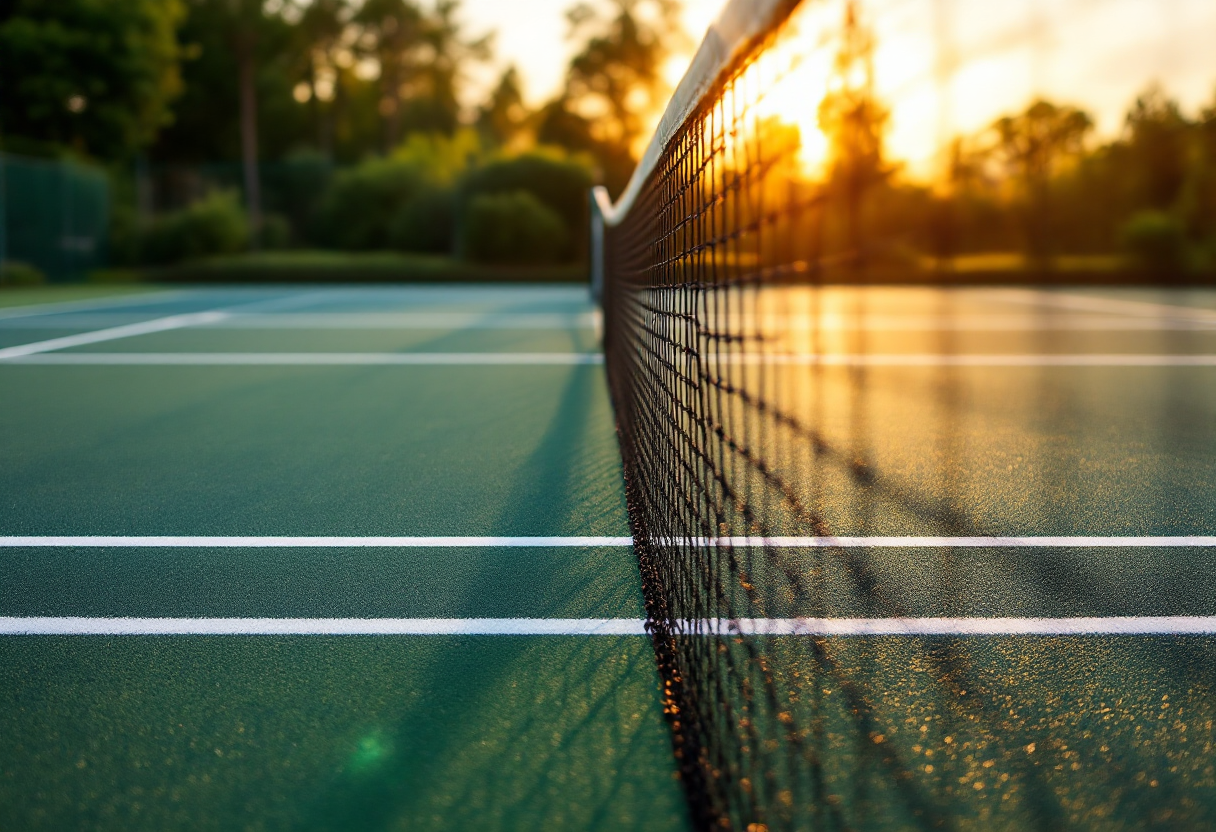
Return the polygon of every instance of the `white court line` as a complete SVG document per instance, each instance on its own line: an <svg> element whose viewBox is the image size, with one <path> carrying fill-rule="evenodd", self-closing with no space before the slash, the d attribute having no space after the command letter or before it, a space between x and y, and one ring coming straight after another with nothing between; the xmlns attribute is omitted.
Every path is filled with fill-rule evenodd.
<svg viewBox="0 0 1216 832"><path fill-rule="evenodd" d="M286 618L112 618L58 617L0 617L0 635L532 635L646 635L642 619L501 619L353 618L294 619Z"/></svg>
<svg viewBox="0 0 1216 832"><path fill-rule="evenodd" d="M742 365L850 367L1207 367L1216 366L1216 355L1094 354L799 354L751 354L743 353L712 358L711 362Z"/></svg>
<svg viewBox="0 0 1216 832"><path fill-rule="evenodd" d="M549 329L564 330L593 328L597 319L594 313L563 314L559 313L450 313L440 312L388 313L304 313L237 314L213 328L228 329L301 329L480 330L528 330Z"/></svg>
<svg viewBox="0 0 1216 832"><path fill-rule="evenodd" d="M583 365L602 364L605 358L598 353L213 353L73 353L50 355L16 353L10 356L0 349L0 359L8 363L77 366L81 365L184 366L376 366ZM1130 355L1088 354L1069 355L831 354L818 355L806 354L728 354L711 360L734 365L765 366L897 367L1216 367L1216 355ZM72 336L55 341L64 342L89 336Z"/></svg>
<svg viewBox="0 0 1216 832"><path fill-rule="evenodd" d="M756 321L744 316L739 319L740 328L755 324L795 339L813 332L935 333L945 331L972 333L1011 332L1031 334L1049 332L1109 333L1114 332L1184 332L1204 334L1216 331L1216 321L1208 322L1156 318L1083 315L1054 315L1047 321L1036 321L1031 312L1018 316L859 316L851 318L833 314L820 317L791 315L766 317ZM237 314L206 328L220 330L290 331L295 330L358 330L413 331L478 330L482 331L591 330L599 324L593 313L573 315L507 314L488 316L440 313L321 313L267 313ZM48 320L18 318L0 323L3 329L75 329L108 327L143 320L137 313L64 313Z"/></svg>
<svg viewBox="0 0 1216 832"><path fill-rule="evenodd" d="M813 332L903 332L932 333L946 331L973 333L987 333L995 331L1028 333L1051 332L1192 332L1205 333L1216 329L1216 321L1201 321L1088 314L1053 314L1048 320L1036 320L1033 311L1018 315L906 315L902 316L859 314L846 316L835 313L825 313L818 318L808 315L765 316L755 322L768 330L804 335ZM740 321L745 327L751 320L744 316Z"/></svg>
<svg viewBox="0 0 1216 832"><path fill-rule="evenodd" d="M0 636L80 636L84 635L127 636L151 635L160 636L220 635L265 636L370 635L434 636L455 635L546 636L646 636L644 619L548 619L526 618L486 619L402 618L210 618L0 617ZM1216 616L1140 616L1130 617L1018 618L817 618L707 620L685 629L694 635L844 636L1097 636L1216 635Z"/></svg>
<svg viewBox="0 0 1216 832"><path fill-rule="evenodd" d="M633 538L625 536L339 536L0 536L0 548L415 548L520 548L628 547L633 545ZM1216 548L1216 536L981 536L959 537L932 536L740 537L694 538L687 542L695 546L771 547L776 548L1181 548Z"/></svg>
<svg viewBox="0 0 1216 832"><path fill-rule="evenodd" d="M276 296L203 312L179 314L136 323L1 349L0 361L11 361L17 359L25 359L41 354L96 343L190 327L212 324L226 319L241 309L306 305L317 298L334 295L337 290L330 290L291 295L284 297Z"/></svg>
<svg viewBox="0 0 1216 832"><path fill-rule="evenodd" d="M737 536L720 538L694 538L689 541L692 545L713 547L724 546L751 548L765 547L774 548L1141 548L1216 547L1216 536L962 536L958 537L936 536L921 536L757 537Z"/></svg>
<svg viewBox="0 0 1216 832"><path fill-rule="evenodd" d="M228 536L0 536L0 548L62 547L67 548L386 548L514 548L625 547L633 545L630 537L596 537L418 536L386 536L366 537L332 536L264 536L250 537Z"/></svg>
<svg viewBox="0 0 1216 832"><path fill-rule="evenodd" d="M138 323L0 349L0 360L19 359L47 352L107 341L211 323L223 319L228 314L220 311L203 312L175 315Z"/></svg>
<svg viewBox="0 0 1216 832"><path fill-rule="evenodd" d="M142 366L424 366L599 365L604 361L602 354L596 353L277 353L75 353L8 357L0 350L0 359L6 359L5 363L76 366L85 365Z"/></svg>
<svg viewBox="0 0 1216 832"><path fill-rule="evenodd" d="M1011 289L994 292L994 297L1018 303L1080 311L1109 313L1137 317L1163 318L1211 324L1216 322L1216 310L1156 303L1152 302L1109 298L1070 293L1044 292Z"/></svg>
<svg viewBox="0 0 1216 832"><path fill-rule="evenodd" d="M815 636L858 636L881 635L906 636L989 636L1012 635L1041 636L1123 635L1216 635L1216 616L1128 616L1124 617L1077 617L1055 618L1029 617L819 618L718 620L702 622L701 630L708 634Z"/></svg>

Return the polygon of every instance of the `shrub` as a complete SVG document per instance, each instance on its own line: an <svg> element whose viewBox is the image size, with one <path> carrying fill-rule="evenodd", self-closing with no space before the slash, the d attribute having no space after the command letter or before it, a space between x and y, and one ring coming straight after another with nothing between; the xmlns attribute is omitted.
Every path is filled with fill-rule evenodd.
<svg viewBox="0 0 1216 832"><path fill-rule="evenodd" d="M397 216L408 203L433 185L430 174L416 162L391 159L374 159L362 163L356 167L336 174L321 203L315 236L324 243L348 250L384 249L389 247L393 234L393 225Z"/></svg>
<svg viewBox="0 0 1216 832"><path fill-rule="evenodd" d="M453 252L455 213L455 198L452 189L432 186L422 190L403 205L393 218L390 230L390 241L393 248L407 252L443 254Z"/></svg>
<svg viewBox="0 0 1216 832"><path fill-rule="evenodd" d="M236 193L232 191L215 192L181 210L156 219L142 236L141 245L142 259L149 264L162 265L206 256L235 253L247 249L250 236L248 219Z"/></svg>
<svg viewBox="0 0 1216 832"><path fill-rule="evenodd" d="M259 231L260 247L271 250L282 250L290 247L292 239L292 227L290 222L285 216L275 213L265 214L262 220L262 225Z"/></svg>
<svg viewBox="0 0 1216 832"><path fill-rule="evenodd" d="M1123 246L1140 267L1171 272L1181 271L1186 265L1188 247L1184 228L1178 220L1168 213L1156 210L1145 210L1134 215L1121 227L1120 236Z"/></svg>
<svg viewBox="0 0 1216 832"><path fill-rule="evenodd" d="M39 285L45 282L45 275L35 267L19 261L5 261L0 263L0 286L28 286Z"/></svg>
<svg viewBox="0 0 1216 832"><path fill-rule="evenodd" d="M265 209L284 218L290 224L292 240L297 244L309 241L321 201L333 177L334 165L325 156L313 151L303 151L292 154L282 162L263 164L260 168ZM271 241L263 240L264 247L273 247Z"/></svg>
<svg viewBox="0 0 1216 832"><path fill-rule="evenodd" d="M451 185L468 170L478 165L486 154L478 133L470 128L464 128L449 136L442 133L412 133L392 152L392 160L413 164L427 171L437 185Z"/></svg>
<svg viewBox="0 0 1216 832"><path fill-rule="evenodd" d="M473 196L466 207L462 239L462 255L475 262L523 265L537 265L557 262L567 248L568 234L561 216L528 191L519 190L506 193L490 193Z"/></svg>
<svg viewBox="0 0 1216 832"><path fill-rule="evenodd" d="M494 159L468 172L460 182L461 249L476 247L470 226L472 204L480 195L528 193L557 218L564 231L564 242L556 257L562 260L574 260L584 255L586 250L588 192L594 181L590 165L584 158L570 156L556 150L541 149L521 155Z"/></svg>

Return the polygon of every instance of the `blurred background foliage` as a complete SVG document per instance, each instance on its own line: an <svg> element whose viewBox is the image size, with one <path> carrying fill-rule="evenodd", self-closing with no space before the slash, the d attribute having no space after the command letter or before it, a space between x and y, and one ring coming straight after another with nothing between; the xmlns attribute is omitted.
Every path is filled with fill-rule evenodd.
<svg viewBox="0 0 1216 832"><path fill-rule="evenodd" d="M624 188L668 94L663 65L692 44L677 22L678 0L600 0L572 3L568 16L572 53L563 84L551 100L529 108L517 71L508 67L478 101L469 75L495 55L492 33L467 30L454 0L0 0L0 147L8 202L0 262L24 261L58 277L106 264L140 269L260 249L259 258L283 249L386 252L503 265L578 264L586 257L587 187L602 182L616 195ZM1098 141L1083 103L1040 100L952 143L943 181L914 182L884 150L888 111L867 83L839 84L818 106L819 125L834 149L825 187L842 195L841 248L866 249L870 258L922 269L1050 271L1064 263L1117 264L1174 279L1216 274L1216 103L1185 113L1162 86L1150 85L1129 105L1121 134ZM872 64L873 36L847 23L837 63L843 79ZM90 194L67 207L19 208L34 203L31 187L52 194Z"/></svg>
<svg viewBox="0 0 1216 832"><path fill-rule="evenodd" d="M660 106L668 92L659 70L676 41L673 0L616 0L598 7L575 3L568 16L576 54L561 93L539 109L527 106L517 70L509 66L481 101L470 101L470 70L493 59L493 34L465 31L458 0L136 0L116 4L93 0L0 0L0 145L10 170L27 163L103 168L109 179L110 202L90 265L157 266L246 250L292 248L419 253L514 265L578 263L586 256L587 189L603 181L619 192L631 173L650 107ZM21 242L10 229L0 259L21 258ZM64 271L35 252L28 257L55 275ZM624 86L642 96L616 100Z"/></svg>

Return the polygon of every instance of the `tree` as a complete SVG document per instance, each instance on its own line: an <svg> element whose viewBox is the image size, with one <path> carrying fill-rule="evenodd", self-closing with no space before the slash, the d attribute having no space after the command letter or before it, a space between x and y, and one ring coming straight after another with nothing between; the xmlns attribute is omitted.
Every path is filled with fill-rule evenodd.
<svg viewBox="0 0 1216 832"><path fill-rule="evenodd" d="M583 39L582 46L569 65L563 93L541 111L538 140L592 153L601 161L609 189L620 190L627 180L653 120L657 120L667 92L662 69L671 52L686 40L678 21L679 4L674 0L614 0L608 13L592 3L580 2L567 12L571 39Z"/></svg>
<svg viewBox="0 0 1216 832"><path fill-rule="evenodd" d="M1167 210L1174 208L1187 179L1190 160L1191 125L1182 114L1176 101L1169 98L1161 87L1154 83L1138 97L1126 116L1125 138L1127 161L1133 174L1133 199L1139 207Z"/></svg>
<svg viewBox="0 0 1216 832"><path fill-rule="evenodd" d="M1213 103L1203 110L1197 128L1198 158L1197 169L1192 180L1190 206L1190 223L1192 233L1201 238L1206 238L1212 249L1212 255L1216 258L1216 97Z"/></svg>
<svg viewBox="0 0 1216 832"><path fill-rule="evenodd" d="M849 2L846 7L840 46L834 59L833 73L828 91L819 107L818 118L820 127L830 144L830 184L844 198L847 246L854 252L860 252L862 245L861 215L867 191L888 178L892 171L885 162L884 135L890 114L874 94L873 73L873 55L875 40L872 31L862 22L855 2Z"/></svg>
<svg viewBox="0 0 1216 832"><path fill-rule="evenodd" d="M100 3L87 0L10 0L0 23L0 73L5 91L0 100L0 126L8 138L16 137L101 158L124 159L150 144L159 130L171 120L170 105L181 89L179 70L180 51L174 32L184 10L178 0L125 0L121 3Z"/></svg>
<svg viewBox="0 0 1216 832"><path fill-rule="evenodd" d="M1051 181L1065 163L1078 160L1084 151L1086 138L1094 126L1090 115L1079 109L1039 100L1032 103L1023 113L998 119L991 127L996 136L995 155L1013 181L1020 184L1025 232L1029 255L1045 266L1050 256L1052 242Z"/></svg>
<svg viewBox="0 0 1216 832"><path fill-rule="evenodd" d="M499 145L508 146L515 142L524 130L530 118L530 114L524 102L517 69L513 66L506 69L501 76L498 84L486 102L479 110L477 124L479 131L491 141Z"/></svg>
<svg viewBox="0 0 1216 832"><path fill-rule="evenodd" d="M265 14L264 0L226 0L229 17L228 36L236 56L239 98L241 153L246 202L250 223L253 229L255 245L261 227L262 213L260 176L258 168L258 114L256 86L258 31Z"/></svg>
<svg viewBox="0 0 1216 832"><path fill-rule="evenodd" d="M423 41L423 13L413 0L366 0L355 17L361 29L359 44L363 54L377 62L379 69L380 94L379 109L382 121L382 149L386 154L398 143L401 133L403 95L407 94L416 78Z"/></svg>
<svg viewBox="0 0 1216 832"><path fill-rule="evenodd" d="M291 20L280 14L251 15L243 21L234 18L229 0L184 0L187 12L177 34L183 56L182 66L183 94L175 101L173 124L163 130L149 153L153 162L177 164L240 160L242 152L241 89L237 82L238 66L234 45L234 31L241 23L252 28L253 61L258 159L276 159L299 145L308 127L308 111L291 97L300 74L299 55L301 49Z"/></svg>
<svg viewBox="0 0 1216 832"><path fill-rule="evenodd" d="M334 145L334 132L335 106L324 107L323 100L336 100L340 94L342 75L336 52L342 44L347 33L350 8L347 0L315 0L306 6L296 27L298 49L304 60L304 74L317 137L317 146L327 158L332 158ZM322 79L327 82L323 91Z"/></svg>
<svg viewBox="0 0 1216 832"><path fill-rule="evenodd" d="M424 48L416 75L418 82L407 112L406 123L411 130L436 131L450 134L457 128L460 118L460 92L466 80L465 73L470 64L487 60L491 56L493 35L471 36L465 34L457 18L460 6L458 0L437 0L433 12L425 17L423 28Z"/></svg>

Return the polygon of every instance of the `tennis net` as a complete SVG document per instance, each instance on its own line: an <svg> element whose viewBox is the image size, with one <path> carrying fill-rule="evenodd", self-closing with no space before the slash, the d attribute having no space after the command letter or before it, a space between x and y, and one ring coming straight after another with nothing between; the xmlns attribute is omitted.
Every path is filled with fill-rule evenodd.
<svg viewBox="0 0 1216 832"><path fill-rule="evenodd" d="M1112 4L1058 4L1055 38L1035 2L977 6L912 0L732 0L708 35L625 192L614 205L599 191L593 209L593 281L605 314L604 345L622 452L631 521L668 718L694 821L699 828L748 830L953 826L961 816L985 824L994 762L976 755L1008 741L1022 716L1010 705L974 705L977 680L967 658L995 648L832 636L906 633L920 611L952 608L960 567L944 540L990 540L1010 522L983 480L992 428L981 413L1016 406L1025 378L981 389L953 369L958 343L999 344L984 327L1015 325L965 293L861 288L856 284L1126 280L1106 247L1137 209L1128 196L1156 168L1136 155L1179 111L1156 86L1136 94L1135 66L1154 66L1152 40L1078 46L1068 31L1118 32L1129 26ZM1071 798L1013 764L1002 799L1028 813L1018 826L1061 826L1045 807ZM1078 65L1111 66L1127 64L1127 132L1101 145L1089 134L1096 123L1119 123L1122 103L1075 82ZM1021 483L1046 518L1080 480L1064 454L1043 453L1035 478ZM911 534L938 553L882 555L873 542L891 534ZM1046 50L1057 41L1069 76L1052 87ZM1034 354L1056 350L1055 336L1023 340ZM1019 674L990 701L1007 703ZM1179 272L1155 266L1154 282ZM990 674L1007 661L989 653Z"/></svg>
<svg viewBox="0 0 1216 832"><path fill-rule="evenodd" d="M730 3L705 41L629 186L615 207L599 192L593 237L595 281L605 312L605 349L624 462L630 513L669 722L696 826L766 831L831 825L834 810L818 765L824 729L816 708L815 669L832 661L818 639L788 637L809 618L824 614L816 581L818 550L796 540L833 534L833 524L820 506L820 462L834 451L814 430L824 402L817 373L819 296L804 287L830 279L870 277L884 269L882 253L866 250L864 226L866 191L885 174L878 139L882 116L870 90L868 37L849 5L769 1ZM846 458L844 472L864 488L865 466Z"/></svg>

